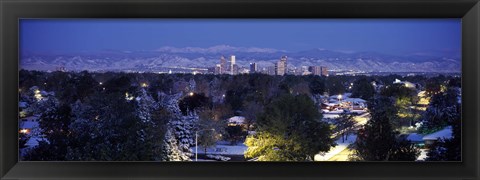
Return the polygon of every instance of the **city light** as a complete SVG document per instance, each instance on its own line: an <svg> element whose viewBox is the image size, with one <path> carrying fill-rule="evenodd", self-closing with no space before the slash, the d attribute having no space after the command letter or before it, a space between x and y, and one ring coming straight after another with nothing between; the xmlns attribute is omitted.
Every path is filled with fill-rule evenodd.
<svg viewBox="0 0 480 180"><path fill-rule="evenodd" d="M26 134L30 131L27 129L22 129L21 128L20 133L25 134Z"/></svg>
<svg viewBox="0 0 480 180"><path fill-rule="evenodd" d="M99 85L103 85L103 83L101 82L99 82Z"/></svg>
<svg viewBox="0 0 480 180"><path fill-rule="evenodd" d="M190 92L189 95L192 96L195 94L192 92Z"/></svg>
<svg viewBox="0 0 480 180"><path fill-rule="evenodd" d="M124 98L129 101L133 100L135 98L132 96L127 92L125 94L126 97Z"/></svg>
<svg viewBox="0 0 480 180"><path fill-rule="evenodd" d="M141 87L145 87L143 88L148 87L148 84L147 83L143 83L142 82Z"/></svg>

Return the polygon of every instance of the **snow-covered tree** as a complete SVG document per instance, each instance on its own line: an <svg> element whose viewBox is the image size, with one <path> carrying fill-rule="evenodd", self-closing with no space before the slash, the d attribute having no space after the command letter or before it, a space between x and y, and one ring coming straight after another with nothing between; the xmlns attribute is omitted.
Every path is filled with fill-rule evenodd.
<svg viewBox="0 0 480 180"><path fill-rule="evenodd" d="M155 101L151 96L147 94L147 91L143 88L142 88L135 99L136 99L136 108L137 116L141 119L143 123L147 123L151 121L151 112L157 109L158 109L158 105Z"/></svg>
<svg viewBox="0 0 480 180"><path fill-rule="evenodd" d="M171 134L175 137L178 148L182 154L179 156L184 157L189 157L193 155L190 148L194 143L196 124L199 118L195 113L190 113L185 116L183 116L178 104L179 100L182 96L182 93L171 95L167 95L163 93L159 93L159 105L167 110L171 113L171 118L167 124L168 131L171 131ZM166 142L172 143L175 142L170 140ZM181 159L185 161L190 159ZM176 147L171 145L168 147ZM167 140L168 137L164 138ZM175 151L174 149L170 151Z"/></svg>
<svg viewBox="0 0 480 180"><path fill-rule="evenodd" d="M189 161L190 159L190 157L186 154L178 147L178 143L175 137L172 133L170 129L169 128L165 134L165 136L163 144L163 153L164 155L161 160L164 161Z"/></svg>

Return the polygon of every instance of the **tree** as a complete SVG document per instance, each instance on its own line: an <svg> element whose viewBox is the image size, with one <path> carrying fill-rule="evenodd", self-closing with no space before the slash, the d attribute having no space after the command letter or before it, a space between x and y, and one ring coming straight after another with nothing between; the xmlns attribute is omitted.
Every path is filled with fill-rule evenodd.
<svg viewBox="0 0 480 180"><path fill-rule="evenodd" d="M459 116L460 112L459 109L460 105L458 103L457 96L457 90L453 88L448 88L445 92L438 94L433 95L431 99L430 103L425 112L423 116L423 124L420 130L424 133L431 133L438 130L442 129Z"/></svg>
<svg viewBox="0 0 480 180"><path fill-rule="evenodd" d="M309 86L312 94L322 94L324 93L326 88L325 87L325 80L319 76L315 76L311 75L313 76L309 76L307 77L311 78Z"/></svg>
<svg viewBox="0 0 480 180"><path fill-rule="evenodd" d="M46 138L39 142L39 145L32 149L24 156L24 160L29 160L33 161L37 160L46 161L59 161L66 160L67 150L70 143L71 133L69 127L72 121L71 116L71 109L69 105L62 104L64 105L54 106L50 108L40 116L39 125L42 133Z"/></svg>
<svg viewBox="0 0 480 180"><path fill-rule="evenodd" d="M215 146L218 139L217 136L225 131L224 130L226 123L227 122L221 119L215 119L215 113L212 109L206 108L202 111L200 111L199 115L199 119L197 127L196 132L198 136L198 145L203 147L206 154L207 148Z"/></svg>
<svg viewBox="0 0 480 180"><path fill-rule="evenodd" d="M419 149L412 143L408 140L404 139L397 139L390 151L389 154L388 160L391 161L415 161L420 154L420 149Z"/></svg>
<svg viewBox="0 0 480 180"><path fill-rule="evenodd" d="M371 106L371 113L372 117L363 128L359 130L355 147L353 158L354 160L373 161L392 161L396 160L400 161L415 160L419 154L419 150L408 141L402 140L398 140L396 136L397 132L394 132L391 123L392 119L395 118L396 112L397 111L393 103L391 98L385 97L377 97L374 101L373 106Z"/></svg>
<svg viewBox="0 0 480 180"><path fill-rule="evenodd" d="M316 108L312 100L307 95L300 95L294 96L289 94L285 94L274 101L266 107L264 113L261 114L257 120L258 127L256 131L258 134L247 137L245 143L248 147L245 154L246 158L258 157L262 161L302 161L311 160L316 153L328 151L335 144L331 136L332 132L328 124L321 121L321 115Z"/></svg>
<svg viewBox="0 0 480 180"><path fill-rule="evenodd" d="M206 106L210 104L209 98L208 98L203 94L197 94L193 93L188 95L179 101L179 107L183 115L187 115L189 113L193 112L198 109Z"/></svg>
<svg viewBox="0 0 480 180"><path fill-rule="evenodd" d="M227 126L226 131L227 135L227 139L231 142L232 145L236 145L238 141L245 137L246 135L243 130L241 126L237 125L235 126Z"/></svg>
<svg viewBox="0 0 480 180"><path fill-rule="evenodd" d="M246 102L244 106L243 110L241 114L245 119L247 131L251 130L250 129L250 126L254 124L256 122L258 115L262 113L263 109L263 107L261 104L254 102Z"/></svg>
<svg viewBox="0 0 480 180"><path fill-rule="evenodd" d="M448 139L440 139L432 145L427 154L427 161L461 161L461 134L461 120L460 107L457 107L457 111L454 115L449 118L449 125L451 125L453 133L452 132L453 137Z"/></svg>
<svg viewBox="0 0 480 180"><path fill-rule="evenodd" d="M342 77L334 76L329 76L326 80L326 86L329 94L332 95L339 94L343 94L345 91L344 81L340 78Z"/></svg>
<svg viewBox="0 0 480 180"><path fill-rule="evenodd" d="M22 149L28 147L26 144L31 137L29 136L25 133L20 133L19 136L19 149Z"/></svg>
<svg viewBox="0 0 480 180"><path fill-rule="evenodd" d="M353 86L352 89L352 93L351 97L358 97L368 101L372 99L375 93L375 90L373 86L367 78L363 77L355 81Z"/></svg>
<svg viewBox="0 0 480 180"><path fill-rule="evenodd" d="M351 131L355 124L355 122L353 118L353 115L345 113L342 113L339 118L337 118L335 123L336 127L336 131L341 133L342 138L342 142L344 142L346 138L347 138L350 131Z"/></svg>
<svg viewBox="0 0 480 180"><path fill-rule="evenodd" d="M163 145L163 151L164 157L163 155L162 161L189 161L190 159L190 157L186 154L178 147L178 143L175 137L172 133L170 129L165 133L165 135Z"/></svg>

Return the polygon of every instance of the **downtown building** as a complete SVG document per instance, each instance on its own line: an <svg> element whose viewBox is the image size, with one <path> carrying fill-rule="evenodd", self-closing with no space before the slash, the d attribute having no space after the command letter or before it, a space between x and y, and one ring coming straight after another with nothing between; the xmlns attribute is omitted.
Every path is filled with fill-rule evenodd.
<svg viewBox="0 0 480 180"><path fill-rule="evenodd" d="M275 64L275 75L280 75L282 76L286 74L287 72L287 56L282 56L280 60Z"/></svg>
<svg viewBox="0 0 480 180"><path fill-rule="evenodd" d="M321 66L309 66L308 71L312 73L310 74L321 76L328 76L328 72L327 67Z"/></svg>
<svg viewBox="0 0 480 180"><path fill-rule="evenodd" d="M256 63L250 63L250 67L249 71L250 73L254 73L258 72L258 64Z"/></svg>

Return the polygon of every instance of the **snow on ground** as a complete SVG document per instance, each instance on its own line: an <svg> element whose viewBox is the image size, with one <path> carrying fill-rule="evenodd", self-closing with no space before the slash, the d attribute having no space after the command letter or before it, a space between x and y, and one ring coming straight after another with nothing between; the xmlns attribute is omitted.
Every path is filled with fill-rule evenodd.
<svg viewBox="0 0 480 180"><path fill-rule="evenodd" d="M247 146L242 143L238 143L237 145L228 145L221 142L214 147L207 148L207 154L222 155L244 155L244 153L247 149ZM203 147L199 146L198 149L198 153L200 154L204 154L205 152ZM191 151L195 152L195 146L194 146L190 148L193 150Z"/></svg>
<svg viewBox="0 0 480 180"><path fill-rule="evenodd" d="M314 161L327 161L334 156L338 154L347 148L350 144L354 143L357 137L356 133L351 135L349 135L345 141L346 142L342 142L342 138L341 137L337 140L335 141L337 145L334 147L333 147L327 152L323 155L319 154L316 154L314 157Z"/></svg>
<svg viewBox="0 0 480 180"><path fill-rule="evenodd" d="M424 160L428 157L427 154L428 150L426 149L420 149L421 152L419 156L417 157L417 161L426 161Z"/></svg>

